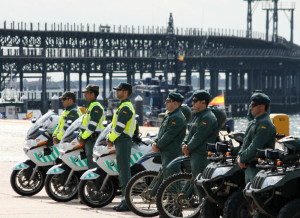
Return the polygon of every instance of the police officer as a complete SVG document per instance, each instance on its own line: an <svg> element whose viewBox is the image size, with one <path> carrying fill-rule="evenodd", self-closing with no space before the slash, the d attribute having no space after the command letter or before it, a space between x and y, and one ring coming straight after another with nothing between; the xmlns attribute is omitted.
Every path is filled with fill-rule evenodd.
<svg viewBox="0 0 300 218"><path fill-rule="evenodd" d="M251 110L251 105L250 103L248 110L247 117L248 121L252 121L255 117L252 115ZM253 89L252 94L257 93L263 93L262 90L254 90ZM270 106L267 111L270 115Z"/></svg>
<svg viewBox="0 0 300 218"><path fill-rule="evenodd" d="M64 94L58 98L60 98L65 109L62 114L60 118L59 123L55 130L54 129L53 138L53 142L57 145L60 141L63 135L67 129L69 125L68 126L68 121L74 122L76 119L82 115L81 112L77 106L75 102L76 102L76 97L75 93L68 91L67 91L63 93Z"/></svg>
<svg viewBox="0 0 300 218"><path fill-rule="evenodd" d="M82 122L81 127L82 131L78 137L78 141L85 144L85 147L84 145L87 160L87 164L89 169L97 167L97 165L93 160L93 148L97 138L100 133L104 128L102 124L102 123L105 119L105 114L104 110L102 106L96 99L99 94L99 86L91 84L89 84L82 92L84 93L85 99L89 104L88 108L85 113Z"/></svg>
<svg viewBox="0 0 300 218"><path fill-rule="evenodd" d="M274 149L275 143L276 129L270 118L267 112L269 107L270 101L269 97L265 94L261 93L254 93L251 97L251 112L255 119L249 122L248 126L245 133L245 136L241 150L239 152L237 160L240 167L245 169L245 183L251 182L259 170L256 168L257 160L255 157L256 149L263 149L270 148Z"/></svg>
<svg viewBox="0 0 300 218"><path fill-rule="evenodd" d="M193 93L193 102L192 102L195 113L191 128L188 134L185 138L182 144L182 151L186 156L190 156L191 160L190 159L192 174L195 179L197 175L205 169L209 162L207 159L206 145L209 141L209 143L215 143L218 135L218 125L217 120L211 109L207 107L211 98L210 94L203 90L198 90Z"/></svg>
<svg viewBox="0 0 300 218"><path fill-rule="evenodd" d="M171 92L165 101L166 108L168 112L164 117L159 129L158 137L153 141L156 141L152 144L152 148L154 152L159 153L160 151L162 162L163 178L165 179L172 175L180 172L180 166L171 169L167 169L167 165L174 159L182 154L181 148L181 144L185 136L187 123L186 124L186 119L181 109L181 105L184 98L180 93Z"/></svg>
<svg viewBox="0 0 300 218"><path fill-rule="evenodd" d="M132 104L128 99L132 92L132 86L127 83L120 83L118 86L113 88L116 92L116 96L120 101L120 105L116 111L113 117L112 124L112 132L108 136L106 143L110 146L114 144L116 149L116 155L117 163L119 174L119 181L121 186L122 192L122 199L121 203L113 208L114 210L119 211L129 211L125 199L125 189L127 184L130 179L131 175L130 168L130 158L132 143L132 137L136 127L135 114L135 110Z"/></svg>

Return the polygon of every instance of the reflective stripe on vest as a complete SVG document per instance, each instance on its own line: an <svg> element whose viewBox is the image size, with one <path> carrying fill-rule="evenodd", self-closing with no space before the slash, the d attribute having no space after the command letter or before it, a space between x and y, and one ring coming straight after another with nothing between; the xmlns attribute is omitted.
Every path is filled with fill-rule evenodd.
<svg viewBox="0 0 300 218"><path fill-rule="evenodd" d="M94 102L90 104L89 107L84 115L82 122L81 128L85 130L89 133L91 134L94 132L92 132L88 129L88 125L91 125L96 126L95 132L103 132L101 131L105 128L102 123L105 119L105 114L104 109L100 103L98 102ZM102 112L102 116L98 123L97 123L94 121L90 121L91 117L90 118L90 114L94 106L99 106L101 108Z"/></svg>
<svg viewBox="0 0 300 218"><path fill-rule="evenodd" d="M76 111L79 117L82 115L81 111L77 108L73 108L72 110L68 111L64 111L60 118L59 123L53 134L54 135L56 135L57 139L60 140L61 140L62 137L65 132L64 127L67 126L67 121L66 119L68 115L71 111Z"/></svg>
<svg viewBox="0 0 300 218"><path fill-rule="evenodd" d="M119 136L121 133L116 132L115 129L116 126L120 126L120 127L124 128L124 130L123 132L131 137L132 137L136 127L135 112L134 108L131 102L125 101L127 102L124 102L119 106L118 111L120 111L123 107L127 106L131 111L133 114L131 118L126 124L126 125L122 123L118 122L118 116L117 112L114 114L112 122L113 124L112 128L115 134Z"/></svg>

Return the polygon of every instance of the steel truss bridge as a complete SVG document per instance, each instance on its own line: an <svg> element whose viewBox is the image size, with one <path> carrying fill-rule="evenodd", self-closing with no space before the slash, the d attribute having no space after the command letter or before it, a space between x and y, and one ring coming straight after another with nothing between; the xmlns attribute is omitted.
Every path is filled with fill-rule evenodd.
<svg viewBox="0 0 300 218"><path fill-rule="evenodd" d="M250 38L246 36L246 31L221 30L212 29L205 31L198 29L174 29L173 24L173 19L171 15L167 28L138 28L98 26L66 25L36 26L31 25L26 27L24 23L5 23L0 30L0 90L4 89L7 83L7 78L12 66L15 77L20 79L20 90L23 91L23 79L33 74L42 79L42 99L40 103L43 113L50 107L47 94L47 72L64 72L64 90L70 90L71 73L77 73L79 77L79 90L82 90L82 77L86 76L87 85L91 77L96 76L103 79L101 90L112 89L112 79L119 77L125 77L129 83L134 83L137 73L142 78L144 73L150 73L153 79L162 73L165 78L175 75L176 84L183 77L187 84L191 84L192 74L199 74L200 89L208 89L213 97L221 93L219 86L221 72L225 77L225 97L226 105L230 105L234 116L245 116L251 92L256 89L262 90L269 95L272 101L272 112L283 112L288 113L299 112L300 104L300 47L279 37L276 42L264 40L268 38L262 34L252 33ZM184 62L178 62L178 55L184 55ZM210 79L210 86L205 88L205 82ZM107 98L106 94L102 91L102 98Z"/></svg>

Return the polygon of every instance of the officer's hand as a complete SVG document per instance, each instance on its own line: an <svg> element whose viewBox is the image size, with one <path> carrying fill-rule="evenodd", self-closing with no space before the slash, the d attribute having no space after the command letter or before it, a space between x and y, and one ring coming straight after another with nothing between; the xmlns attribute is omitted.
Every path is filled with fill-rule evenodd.
<svg viewBox="0 0 300 218"><path fill-rule="evenodd" d="M84 144L85 142L83 139L82 141L80 136L78 136L77 139L80 144Z"/></svg>
<svg viewBox="0 0 300 218"><path fill-rule="evenodd" d="M185 156L189 157L190 155L190 151L188 149L186 144L182 145L182 152L183 152Z"/></svg>
<svg viewBox="0 0 300 218"><path fill-rule="evenodd" d="M59 144L60 141L55 137L53 137L53 140L54 144Z"/></svg>
<svg viewBox="0 0 300 218"><path fill-rule="evenodd" d="M113 146L113 143L111 142L107 139L106 140L106 144L109 146Z"/></svg>
<svg viewBox="0 0 300 218"><path fill-rule="evenodd" d="M237 160L238 164L241 168L247 168L246 164L245 163L241 163L240 160L240 158L238 156Z"/></svg>
<svg viewBox="0 0 300 218"><path fill-rule="evenodd" d="M158 153L159 153L159 149L157 147L157 143L153 143L152 146L152 148L153 152Z"/></svg>

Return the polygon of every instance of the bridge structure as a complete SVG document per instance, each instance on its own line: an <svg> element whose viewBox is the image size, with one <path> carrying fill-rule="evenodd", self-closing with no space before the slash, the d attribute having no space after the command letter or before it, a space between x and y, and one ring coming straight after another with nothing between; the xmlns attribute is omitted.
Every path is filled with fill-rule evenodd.
<svg viewBox="0 0 300 218"><path fill-rule="evenodd" d="M198 74L200 89L207 89L213 97L225 92L225 104L229 105L234 116L245 116L248 107L251 92L256 89L261 90L270 96L272 103L272 112L283 112L288 113L299 112L300 100L300 47L278 36L276 40L268 41L274 37L267 37L263 34L252 32L251 37L247 31L239 31L224 29L210 29L206 31L192 28L186 29L174 28L172 15L170 17L168 27L116 27L88 25L64 24L41 25L20 23L4 23L0 30L0 91L5 87L7 77L12 66L15 78L20 78L20 91L23 91L23 78L37 77L42 79L42 97L40 104L43 113L49 109L49 96L47 96L47 72L64 72L64 90L70 90L71 74L78 74L79 82L78 96L82 96L80 92L83 88L82 79L85 75L87 85L92 77L102 78L102 97L106 100L106 88L112 89L112 79L120 77L125 77L129 83L134 84L136 80L136 75L140 74L141 79L145 73L151 74L152 79L164 74L165 79L170 79L171 75L175 75L175 81L179 82L182 78L186 83L191 84L192 75ZM225 80L225 89L221 90L219 83L223 76ZM184 55L184 61L178 62L178 55ZM206 79L211 82L208 88L205 84Z"/></svg>

